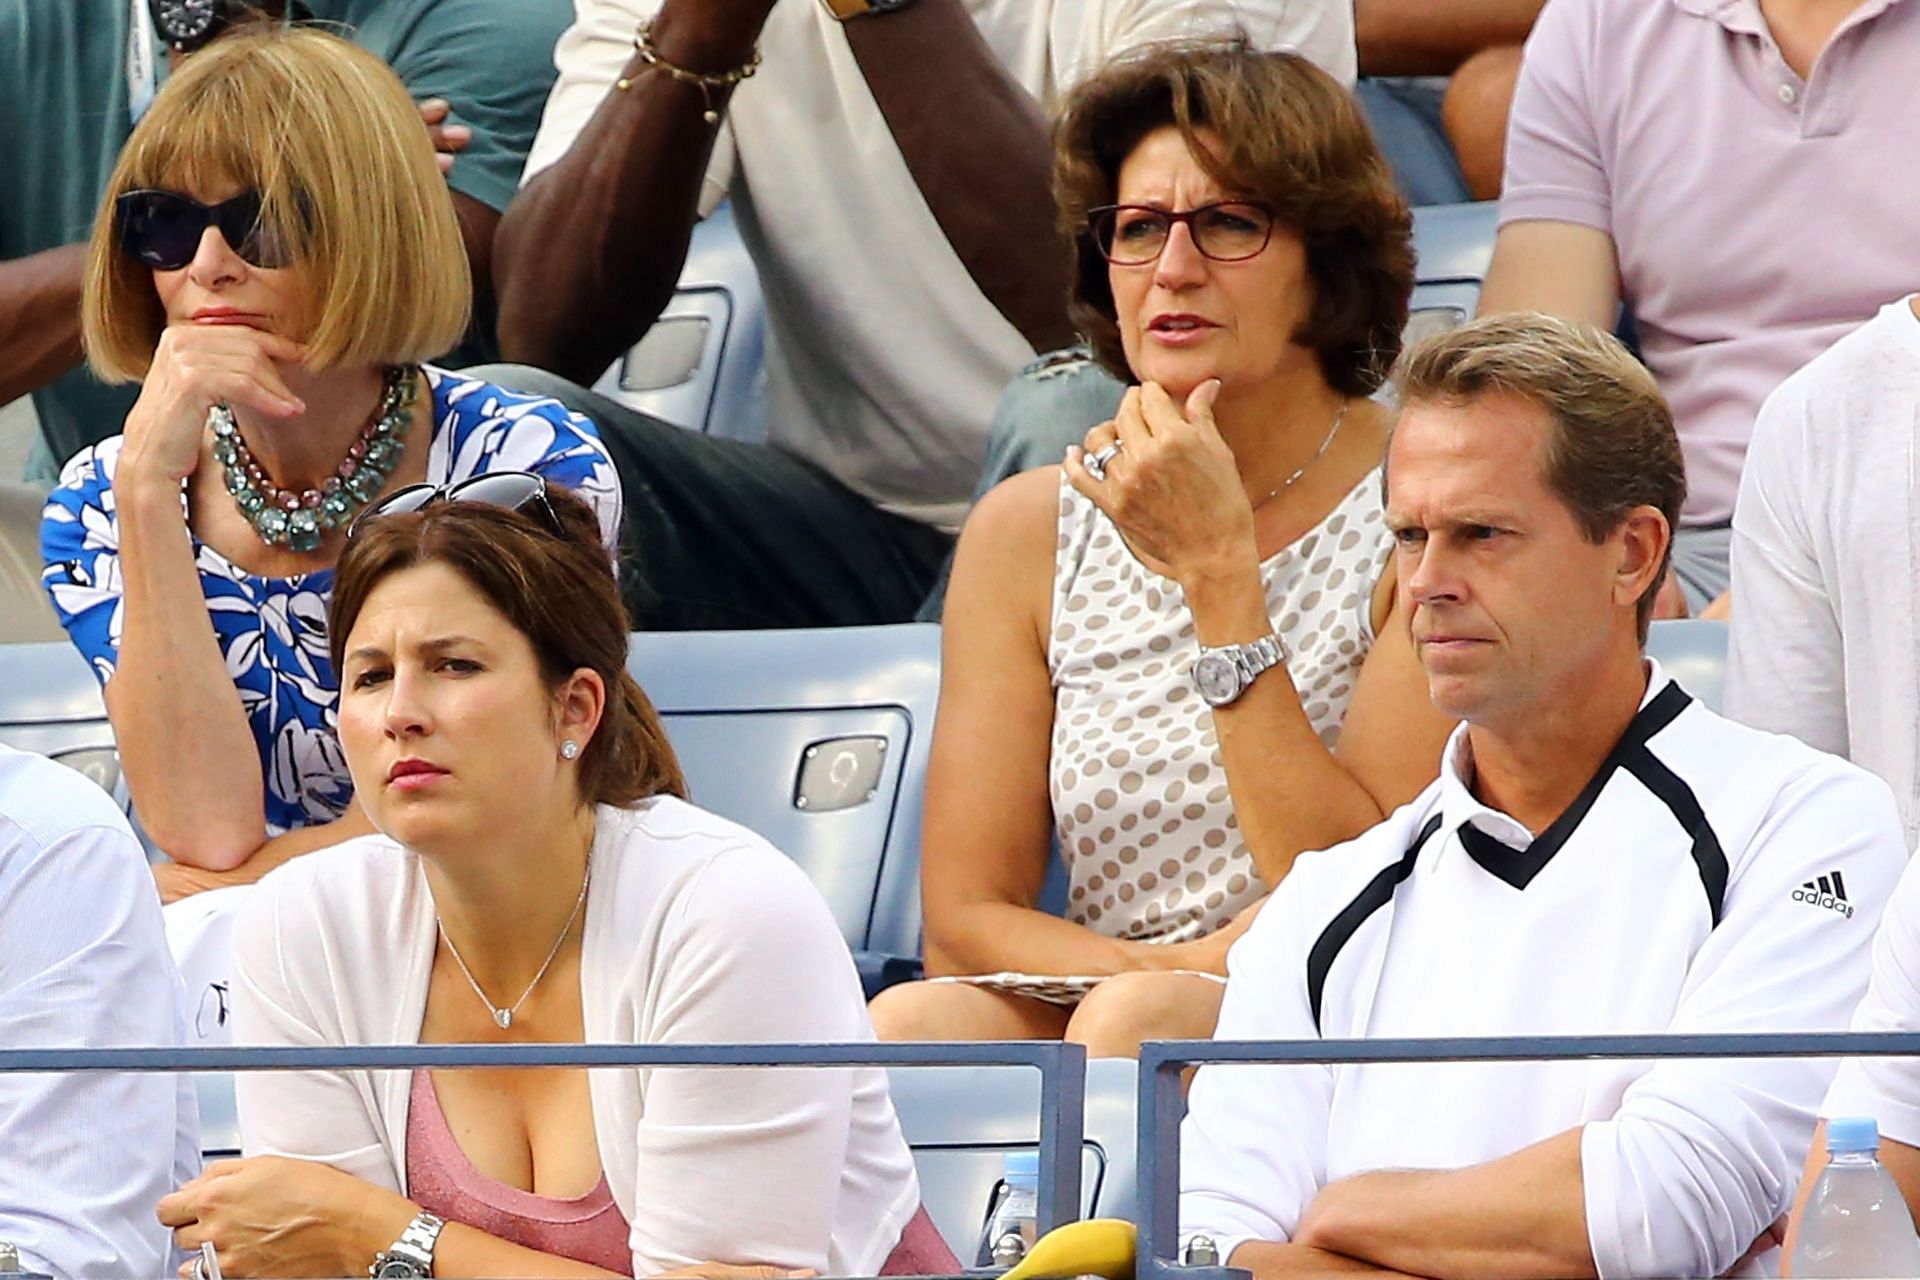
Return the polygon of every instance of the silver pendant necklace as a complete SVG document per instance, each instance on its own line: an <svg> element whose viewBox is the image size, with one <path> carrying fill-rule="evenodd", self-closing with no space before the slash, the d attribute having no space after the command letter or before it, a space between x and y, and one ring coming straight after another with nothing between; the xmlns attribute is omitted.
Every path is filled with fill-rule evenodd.
<svg viewBox="0 0 1920 1280"><path fill-rule="evenodd" d="M449 952L476 995L488 1009L494 1022L502 1029L509 1028L515 1015L547 972L581 912L590 882L590 861L583 876L581 889L573 909L542 965L517 1000L510 1006L504 1008L493 1004L477 981L444 928L444 924L436 912L436 927Z"/></svg>
<svg viewBox="0 0 1920 1280"><path fill-rule="evenodd" d="M1313 455L1297 468L1279 485L1258 501L1252 504L1252 509L1256 511L1288 489L1304 475L1306 471L1324 455L1337 435L1351 403L1351 399L1344 399L1326 435Z"/></svg>

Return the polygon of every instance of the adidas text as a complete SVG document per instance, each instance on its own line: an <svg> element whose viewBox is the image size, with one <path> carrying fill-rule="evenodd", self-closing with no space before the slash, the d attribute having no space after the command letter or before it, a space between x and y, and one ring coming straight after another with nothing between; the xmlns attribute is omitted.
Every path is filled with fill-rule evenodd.
<svg viewBox="0 0 1920 1280"><path fill-rule="evenodd" d="M1811 880L1792 892L1792 900L1837 912L1850 919L1854 910L1846 895L1844 883L1838 871L1818 877L1817 882Z"/></svg>

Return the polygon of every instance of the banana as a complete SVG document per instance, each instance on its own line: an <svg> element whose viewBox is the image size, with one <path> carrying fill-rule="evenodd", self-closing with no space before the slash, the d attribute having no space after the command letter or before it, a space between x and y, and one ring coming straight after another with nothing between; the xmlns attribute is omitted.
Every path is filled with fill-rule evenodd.
<svg viewBox="0 0 1920 1280"><path fill-rule="evenodd" d="M1000 1280L1062 1280L1067 1277L1093 1275L1108 1280L1133 1280L1137 1229L1133 1223L1118 1219L1094 1219L1065 1224L1038 1240L1019 1263L1004 1274Z"/></svg>

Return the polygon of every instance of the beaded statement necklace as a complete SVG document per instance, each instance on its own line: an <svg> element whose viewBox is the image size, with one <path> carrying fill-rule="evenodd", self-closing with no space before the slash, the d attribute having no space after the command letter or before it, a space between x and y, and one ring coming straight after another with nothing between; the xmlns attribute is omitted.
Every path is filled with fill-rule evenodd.
<svg viewBox="0 0 1920 1280"><path fill-rule="evenodd" d="M356 513L381 492L401 457L417 391L418 365L397 365L385 369L383 394L378 406L336 470L321 487L296 491L277 486L254 457L240 432L231 408L223 402L209 410L208 423L214 435L213 455L223 468L225 486L263 543L304 553L319 548L325 533L348 524Z"/></svg>

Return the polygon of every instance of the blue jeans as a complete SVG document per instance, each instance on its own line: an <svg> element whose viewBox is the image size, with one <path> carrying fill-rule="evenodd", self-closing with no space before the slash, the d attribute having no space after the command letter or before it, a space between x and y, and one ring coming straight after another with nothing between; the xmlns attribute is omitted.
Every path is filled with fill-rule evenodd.
<svg viewBox="0 0 1920 1280"><path fill-rule="evenodd" d="M1442 77L1414 78L1364 78L1355 87L1356 98L1392 168L1404 196L1415 206L1461 203L1473 199L1442 125L1440 111L1448 80Z"/></svg>

